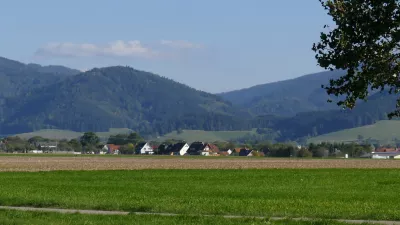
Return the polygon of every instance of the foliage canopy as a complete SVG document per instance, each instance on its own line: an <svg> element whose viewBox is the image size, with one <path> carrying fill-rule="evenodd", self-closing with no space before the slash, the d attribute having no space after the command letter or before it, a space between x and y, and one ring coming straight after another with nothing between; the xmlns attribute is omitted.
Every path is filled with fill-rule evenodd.
<svg viewBox="0 0 400 225"><path fill-rule="evenodd" d="M351 109L355 106L358 99L366 100L370 91L376 89L382 91L387 89L390 94L394 93L397 94L400 90L400 82L399 78L400 72L399 52L400 44L400 2L397 0L319 0L324 9L328 11L328 15L332 17L335 27L329 31L321 33L319 42L314 44L312 49L316 52L316 58L320 66L326 69L333 70L337 69L347 71L347 74L337 79L331 79L328 87L323 86L327 91L327 93L337 96L342 95L346 96L345 100L338 101L337 104ZM398 99L395 110L389 114L389 117L400 116L400 99ZM325 28L330 27L325 24Z"/></svg>

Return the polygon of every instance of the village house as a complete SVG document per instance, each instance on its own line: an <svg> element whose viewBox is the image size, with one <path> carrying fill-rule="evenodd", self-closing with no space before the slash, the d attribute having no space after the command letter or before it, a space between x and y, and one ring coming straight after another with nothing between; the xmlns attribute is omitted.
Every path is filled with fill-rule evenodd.
<svg viewBox="0 0 400 225"><path fill-rule="evenodd" d="M371 153L371 158L376 159L400 159L400 153L399 149L395 148L379 148L372 152Z"/></svg>
<svg viewBox="0 0 400 225"><path fill-rule="evenodd" d="M234 153L239 154L242 148L235 148L233 151Z"/></svg>
<svg viewBox="0 0 400 225"><path fill-rule="evenodd" d="M194 142L189 146L188 153L190 155L201 155L205 156L214 155L218 155L219 151L219 149L216 145L208 143L200 142Z"/></svg>
<svg viewBox="0 0 400 225"><path fill-rule="evenodd" d="M253 150L248 149L244 148L242 148L239 153L239 156L253 156Z"/></svg>
<svg viewBox="0 0 400 225"><path fill-rule="evenodd" d="M141 142L143 143L139 143L136 147L135 152L137 154L145 154L150 155L154 154L154 151L152 146L147 142Z"/></svg>
<svg viewBox="0 0 400 225"><path fill-rule="evenodd" d="M106 144L106 146L105 144L101 150L100 149L100 154L119 154L119 152L120 146L118 145L110 144Z"/></svg>
<svg viewBox="0 0 400 225"><path fill-rule="evenodd" d="M39 150L53 151L57 149L57 142L38 142L36 146Z"/></svg>
<svg viewBox="0 0 400 225"><path fill-rule="evenodd" d="M32 150L30 151L28 152L30 153L37 154L41 154L44 152L41 150Z"/></svg>
<svg viewBox="0 0 400 225"><path fill-rule="evenodd" d="M178 143L168 146L167 151L170 155L183 155L187 154L188 148L189 150L189 145L185 142L181 142L179 143Z"/></svg>

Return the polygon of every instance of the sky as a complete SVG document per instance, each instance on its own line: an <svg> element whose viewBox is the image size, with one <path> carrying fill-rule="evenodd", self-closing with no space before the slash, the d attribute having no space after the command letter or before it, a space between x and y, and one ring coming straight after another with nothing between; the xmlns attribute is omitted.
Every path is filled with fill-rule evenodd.
<svg viewBox="0 0 400 225"><path fill-rule="evenodd" d="M288 79L311 73L322 71L314 58L314 53L311 49L313 43L318 41L324 24L329 24L330 20L321 6L318 0L203 0L199 1L191 0L70 0L66 1L48 0L25 1L19 0L7 1L1 0L0 15L0 56L27 63L36 63L44 65L62 65L84 71L96 67L121 65L158 74L207 92L216 93L245 88L255 85Z"/></svg>

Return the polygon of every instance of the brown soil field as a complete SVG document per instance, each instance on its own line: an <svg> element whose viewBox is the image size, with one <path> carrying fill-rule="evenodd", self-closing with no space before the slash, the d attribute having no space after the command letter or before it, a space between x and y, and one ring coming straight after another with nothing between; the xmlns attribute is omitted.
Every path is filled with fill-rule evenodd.
<svg viewBox="0 0 400 225"><path fill-rule="evenodd" d="M77 157L40 157L18 156L0 156L0 171L41 171L64 170L128 170L151 169L262 169L285 168L379 168L400 168L400 160L374 160L364 159L360 160L354 159L272 159L268 158L254 159L242 159L238 158L232 159L206 159L184 158L175 157L167 158L148 157L144 158L136 157Z"/></svg>

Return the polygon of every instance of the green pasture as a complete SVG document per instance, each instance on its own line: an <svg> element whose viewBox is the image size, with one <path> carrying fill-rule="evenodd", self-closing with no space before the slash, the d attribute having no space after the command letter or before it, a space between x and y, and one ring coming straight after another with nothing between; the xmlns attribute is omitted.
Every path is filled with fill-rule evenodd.
<svg viewBox="0 0 400 225"><path fill-rule="evenodd" d="M349 219L365 219L400 220L400 212L397 207L396 190L400 189L400 169L274 169L266 170L251 169L247 170L150 170L128 171L65 171L43 172L0 172L0 205L46 207L84 209L118 210L148 212L159 212L202 215L206 214L221 215L271 216L292 217L306 217L328 219L342 218Z"/></svg>

